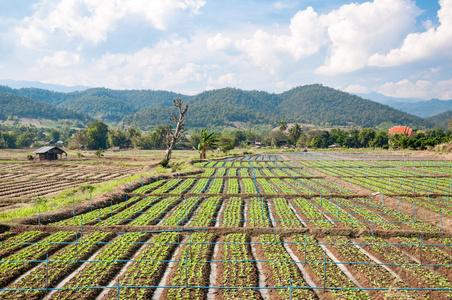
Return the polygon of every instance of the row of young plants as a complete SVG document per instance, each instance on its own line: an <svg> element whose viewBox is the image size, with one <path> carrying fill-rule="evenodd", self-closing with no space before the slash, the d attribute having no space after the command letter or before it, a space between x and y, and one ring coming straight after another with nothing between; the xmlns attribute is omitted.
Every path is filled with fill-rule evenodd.
<svg viewBox="0 0 452 300"><path fill-rule="evenodd" d="M386 214L379 210L380 206L371 205L374 203L370 203L365 199L354 199L353 202L349 200L341 198L337 199L339 204L342 208L347 209L357 217L361 218L360 222L366 222L366 226L372 228L374 225L377 230L377 226L385 230L400 230L404 227L399 226L401 225L384 217Z"/></svg>
<svg viewBox="0 0 452 300"><path fill-rule="evenodd" d="M214 194L218 194L222 192L224 181L222 178L217 178L213 179L208 191L207 192L207 193Z"/></svg>
<svg viewBox="0 0 452 300"><path fill-rule="evenodd" d="M65 246L65 242L71 242L75 237L75 232L60 231L26 247L0 260L0 287L3 287L8 284L14 279L35 266L37 261L45 259L46 254L50 254Z"/></svg>
<svg viewBox="0 0 452 300"><path fill-rule="evenodd" d="M392 291L391 288L396 288L401 289L408 288L407 284L402 281L382 266L378 264L361 251L360 248L354 246L351 241L344 237L327 235L327 242L332 244L327 247L332 248L340 255L341 261L355 263L350 265L354 274L359 274L358 277L364 279L367 287L381 289L379 288L385 289L389 288L389 290L377 291L369 291L373 298L381 298L398 300L399 299L416 299L420 298L413 292L405 290Z"/></svg>
<svg viewBox="0 0 452 300"><path fill-rule="evenodd" d="M276 227L291 228L299 228L304 226L302 224L295 214L292 209L289 205L286 199L281 198L277 198L272 200L273 204L270 207L273 213L273 217ZM276 214L277 218L274 218Z"/></svg>
<svg viewBox="0 0 452 300"><path fill-rule="evenodd" d="M117 290L111 290L107 298L113 300L118 299L151 299L154 289L138 288L141 286L157 286L159 282L158 282L168 264L167 260L171 260L171 256L177 246L177 243L181 236L176 232L165 232L153 237L144 247L134 259L123 275L119 279L120 290L118 295Z"/></svg>
<svg viewBox="0 0 452 300"><path fill-rule="evenodd" d="M125 209L111 217L104 220L96 224L96 226L108 226L124 224L134 220L138 213L146 211L150 207L158 200L158 197L152 196L139 201L130 207Z"/></svg>
<svg viewBox="0 0 452 300"><path fill-rule="evenodd" d="M172 189L179 184L182 180L182 179L177 178L175 179L171 179L161 186L153 191L152 194L160 194L169 192Z"/></svg>
<svg viewBox="0 0 452 300"><path fill-rule="evenodd" d="M357 229L365 229L369 227L364 223L360 222L353 218L353 214L349 213L342 208L339 202L343 199L337 199L331 200L320 198L314 198L313 201L318 207L322 207L328 214L330 219L332 219L335 223L335 227L339 227L342 223L345 227Z"/></svg>
<svg viewBox="0 0 452 300"><path fill-rule="evenodd" d="M201 178L199 179L198 179L195 185L195 186L188 192L197 194L199 193L203 193L206 191L207 191L209 183L211 179L209 178Z"/></svg>
<svg viewBox="0 0 452 300"><path fill-rule="evenodd" d="M229 178L227 182L227 189L226 193L229 194L238 194L239 192L239 184L238 179L233 178Z"/></svg>
<svg viewBox="0 0 452 300"><path fill-rule="evenodd" d="M338 289L331 289L330 292L333 298L342 299L370 299L369 295L363 291L359 290L356 290L357 286L342 272L338 266L324 251L314 237L306 235L298 235L293 237L293 241L295 242L299 252L303 253L304 256L305 268L311 270L315 275L315 279L313 278L314 282L316 282L318 286L324 286L327 288L340 288Z"/></svg>
<svg viewBox="0 0 452 300"><path fill-rule="evenodd" d="M274 179L270 179L271 184L278 188L279 191L283 194L298 194L298 191L297 191L290 186L287 182L288 181L282 181L281 179L277 178L272 178Z"/></svg>
<svg viewBox="0 0 452 300"><path fill-rule="evenodd" d="M344 167L340 168L313 168L317 171L322 172L335 177L341 176L348 177L404 177L421 176L422 173L412 170L384 167L384 168L379 167L361 168L349 168Z"/></svg>
<svg viewBox="0 0 452 300"><path fill-rule="evenodd" d="M235 233L226 235L220 250L222 254L220 258L222 261L220 268L223 269L219 272L219 276L218 280L222 287L233 287L233 289L223 289L219 290L219 296L223 299L262 299L257 289L243 289L245 288L258 287L258 281L257 270L251 254L250 240L245 234L239 233Z"/></svg>
<svg viewBox="0 0 452 300"><path fill-rule="evenodd" d="M250 178L242 178L242 181L245 195L246 194L257 194L257 188L255 182Z"/></svg>
<svg viewBox="0 0 452 300"><path fill-rule="evenodd" d="M247 212L246 212L248 227L268 227L269 223L268 212L267 204L265 200L259 197L249 199L247 202L248 203L247 208Z"/></svg>
<svg viewBox="0 0 452 300"><path fill-rule="evenodd" d="M0 258L2 258L21 248L25 247L31 243L35 242L46 235L40 231L28 231L18 234L14 234L4 241L0 242Z"/></svg>
<svg viewBox="0 0 452 300"><path fill-rule="evenodd" d="M262 234L259 239L260 244L255 246L262 248L264 259L268 265L269 269L266 273L267 281L267 286L283 287L284 288L273 290L271 292L271 297L274 298L278 297L281 299L315 299L317 298L304 279L299 269L287 252L278 236L270 234ZM303 288L295 288L297 287L305 287Z"/></svg>
<svg viewBox="0 0 452 300"><path fill-rule="evenodd" d="M377 166L379 165L375 162L369 162L358 160L319 160L309 161L305 160L303 161L299 161L299 165L300 164L307 167L316 168L337 167L368 167Z"/></svg>
<svg viewBox="0 0 452 300"><path fill-rule="evenodd" d="M180 201L180 197L169 197L157 201L147 210L143 212L131 222L130 221L129 225L136 226L153 225L152 224L160 222L162 217L168 213L171 209L173 207Z"/></svg>
<svg viewBox="0 0 452 300"><path fill-rule="evenodd" d="M399 248L408 252L419 260L423 264L431 265L435 265L435 270L439 273L443 274L450 280L452 280L452 257L444 252L439 248L425 244L421 237L398 237Z"/></svg>
<svg viewBox="0 0 452 300"><path fill-rule="evenodd" d="M142 244L148 235L144 233L130 232L121 235L99 251L101 252L91 260L67 282L64 285L62 289L57 291L52 295L51 299L94 299L101 291L101 289L94 289L89 287L99 287L106 286L114 275L120 270L122 266Z"/></svg>
<svg viewBox="0 0 452 300"><path fill-rule="evenodd" d="M132 198L114 205L111 202L111 205L100 209L96 209L89 212L83 214L75 215L73 217L63 220L51 223L48 225L59 226L80 226L81 224L88 225L98 222L115 214L123 210L128 206L134 204L135 200L140 199L137 197Z"/></svg>
<svg viewBox="0 0 452 300"><path fill-rule="evenodd" d="M220 226L223 227L239 227L242 223L243 215L242 217L243 201L241 198L235 197L231 197L224 202L224 209L221 215L221 221Z"/></svg>
<svg viewBox="0 0 452 300"><path fill-rule="evenodd" d="M210 270L210 265L207 261L211 258L213 250L214 235L210 233L196 233L189 235L188 240L180 253L180 256L178 262L174 268L172 275L167 284L174 287L167 290L166 298L171 299L205 299L207 291L206 289L194 288L189 288L192 286L194 287L207 286Z"/></svg>
<svg viewBox="0 0 452 300"><path fill-rule="evenodd" d="M396 209L386 206L381 205L373 208L378 212L384 214L391 218L396 222L402 223L406 226L410 227L415 230L422 231L439 232L441 228L422 221L417 218L413 208L412 215L406 212L402 212ZM368 205L368 200L364 199L356 199L356 204L360 203L364 205Z"/></svg>
<svg viewBox="0 0 452 300"><path fill-rule="evenodd" d="M195 211L195 207L200 199L197 197L190 197L182 200L179 204L171 213L167 214L168 216L158 224L164 226L182 226L189 221L189 217Z"/></svg>
<svg viewBox="0 0 452 300"><path fill-rule="evenodd" d="M168 192L171 194L182 194L190 190L190 189L197 179L193 178L185 178L187 179L183 179L183 181L176 187L170 191Z"/></svg>
<svg viewBox="0 0 452 300"><path fill-rule="evenodd" d="M361 239L367 244L363 247L375 255L384 263L391 264L391 268L403 270L405 279L407 277L407 279L414 283L414 287L425 288L439 288L452 289L452 282L448 281L445 277L413 261L398 248L389 244L379 237L362 237ZM448 299L452 298L452 291L443 291L445 292L437 291L435 298L439 296L442 299Z"/></svg>
<svg viewBox="0 0 452 300"><path fill-rule="evenodd" d="M446 215L452 216L452 206L447 202L450 202L446 199L436 198L432 198L428 196L427 197L423 196L425 197L401 197L401 199L426 208L433 211L437 212L442 211L443 214L448 214Z"/></svg>
<svg viewBox="0 0 452 300"><path fill-rule="evenodd" d="M313 206L311 202L306 199L302 198L297 198L291 201L293 201L293 206L296 210L298 207L298 211L307 217L309 219L305 221L310 223L307 225L311 224L316 227L330 228L335 227L335 225L326 219L324 215L315 207Z"/></svg>
<svg viewBox="0 0 452 300"><path fill-rule="evenodd" d="M138 194L144 194L147 192L152 191L152 190L166 182L166 181L162 179L163 180L158 180L147 185L145 185L135 190L134 192Z"/></svg>
<svg viewBox="0 0 452 300"><path fill-rule="evenodd" d="M260 192L264 194L278 194L278 191L264 178L257 178L256 180L257 182L260 186Z"/></svg>
<svg viewBox="0 0 452 300"><path fill-rule="evenodd" d="M212 225L215 221L215 215L221 202L221 197L211 197L201 201L200 206L197 210L195 214L191 217L191 221L189 225L191 227L207 227Z"/></svg>
<svg viewBox="0 0 452 300"><path fill-rule="evenodd" d="M83 260L100 248L103 242L109 238L111 234L104 232L93 232L83 236L51 256L44 262L23 277L18 281L7 287L12 291L7 291L0 294L1 299L17 299L21 298L32 299L40 299L45 296L47 288L54 288L68 274L74 271L81 264L80 260Z"/></svg>

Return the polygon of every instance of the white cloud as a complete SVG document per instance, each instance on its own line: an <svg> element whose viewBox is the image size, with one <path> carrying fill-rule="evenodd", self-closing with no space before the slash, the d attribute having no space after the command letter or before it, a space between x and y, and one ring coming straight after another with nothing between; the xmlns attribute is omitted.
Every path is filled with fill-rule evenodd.
<svg viewBox="0 0 452 300"><path fill-rule="evenodd" d="M408 34L403 42L403 44L400 48L392 49L389 53L385 54L378 53L373 55L369 60L370 65L377 66L395 66L418 60L439 57L451 57L452 49L452 0L440 0L441 9L438 12L438 16L440 25L436 28L433 27L431 23L424 23L427 29L425 32Z"/></svg>
<svg viewBox="0 0 452 300"><path fill-rule="evenodd" d="M206 47L208 51L216 51L225 50L229 48L232 44L232 39L224 36L222 33L217 33L214 37L208 38L206 43Z"/></svg>
<svg viewBox="0 0 452 300"><path fill-rule="evenodd" d="M79 63L80 61L80 55L76 53L71 53L67 51L57 51L59 52L55 52L53 56L46 56L42 59L38 61L38 65L42 68L51 67L67 67L75 65Z"/></svg>
<svg viewBox="0 0 452 300"><path fill-rule="evenodd" d="M369 89L368 88L361 85L350 85L344 89L345 92L358 94L363 93L368 93L369 91Z"/></svg>
<svg viewBox="0 0 452 300"><path fill-rule="evenodd" d="M154 27L161 30L166 29L167 25L178 17L182 17L183 13L198 14L201 7L205 5L205 0L164 0L166 1L152 0L145 1L137 0L119 0L115 1L107 0L64 0L57 2L53 0L41 0L40 5L36 6L38 9L32 17L24 18L22 26L15 28L18 34L22 45L29 47L36 43L41 44L45 42L49 35L58 35L63 34L70 38L79 38L96 43L106 40L108 33L115 30L118 22L123 19L128 18L133 19L140 18L148 21Z"/></svg>
<svg viewBox="0 0 452 300"><path fill-rule="evenodd" d="M272 35L262 30L257 30L251 38L240 40L235 43L236 48L244 52L250 59L254 65L258 66L272 74L274 74L284 58L288 54L296 60L309 56L317 52L324 40L324 29L318 18L318 14L314 11L312 7L308 7L306 10L298 12L292 19L289 27L290 31L290 35Z"/></svg>
<svg viewBox="0 0 452 300"><path fill-rule="evenodd" d="M404 98L416 98L427 99L436 98L444 100L452 100L452 91L450 87L452 86L452 79L443 81L433 82L424 80L420 80L413 82L407 79L396 82L389 82L384 84L379 87L378 92L388 96Z"/></svg>
<svg viewBox="0 0 452 300"><path fill-rule="evenodd" d="M348 5L344 5L338 9L320 17L322 24L328 28L328 37L330 41L330 54L327 58L324 66L319 67L316 71L321 74L332 75L347 72L351 72L365 67L368 63L368 58L374 53L380 51L384 51L398 44L405 34L414 27L416 17L420 12L415 3L408 0L375 0L372 2L366 2L362 4L353 3Z"/></svg>

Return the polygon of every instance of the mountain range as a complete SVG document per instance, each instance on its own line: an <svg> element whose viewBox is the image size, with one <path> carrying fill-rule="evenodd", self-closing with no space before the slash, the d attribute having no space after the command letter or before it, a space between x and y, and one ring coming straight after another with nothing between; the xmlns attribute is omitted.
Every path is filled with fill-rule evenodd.
<svg viewBox="0 0 452 300"><path fill-rule="evenodd" d="M280 121L305 123L328 126L341 126L354 125L362 127L374 127L386 122L420 128L431 128L440 123L442 127L447 114L438 118L425 118L408 113L390 106L318 84L295 87L282 93L270 93L263 91L248 91L235 88L226 88L207 91L191 96L168 91L142 90L115 90L103 88L90 88L67 92L32 87L14 88L0 85L0 104L2 111L0 118L4 120L9 117L46 118L56 121L60 119L74 119L89 122L96 120L145 128L170 123L169 118L175 111L173 99L179 98L189 105L187 117L187 126L196 128L227 127L239 127L249 125L277 125ZM440 111L442 113L449 108L447 101L431 100L431 104L442 109L432 109L431 113Z"/></svg>

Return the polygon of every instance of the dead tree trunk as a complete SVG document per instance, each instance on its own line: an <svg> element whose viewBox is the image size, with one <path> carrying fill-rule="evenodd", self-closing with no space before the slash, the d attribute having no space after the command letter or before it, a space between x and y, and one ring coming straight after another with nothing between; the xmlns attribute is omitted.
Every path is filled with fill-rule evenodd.
<svg viewBox="0 0 452 300"><path fill-rule="evenodd" d="M183 107L183 103L181 99L175 99L174 102L174 106L178 108L178 115L174 113L174 116L170 120L176 123L176 126L174 132L171 125L168 125L165 129L163 136L166 146L166 150L164 160L160 163L165 166L169 163L174 146L179 140L182 134L186 131L185 124L186 119L185 115L188 109L188 104Z"/></svg>

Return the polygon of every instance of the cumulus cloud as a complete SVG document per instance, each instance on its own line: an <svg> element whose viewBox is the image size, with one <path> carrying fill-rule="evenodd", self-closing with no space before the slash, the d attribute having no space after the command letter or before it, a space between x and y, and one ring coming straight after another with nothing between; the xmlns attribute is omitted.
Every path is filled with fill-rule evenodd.
<svg viewBox="0 0 452 300"><path fill-rule="evenodd" d="M228 49L232 44L232 39L224 36L222 33L218 33L213 37L208 38L206 43L206 47L208 51L220 51Z"/></svg>
<svg viewBox="0 0 452 300"><path fill-rule="evenodd" d="M53 56L46 56L38 61L38 65L42 68L51 67L67 67L75 65L79 63L80 61L80 55L76 53L72 53L67 51L58 51L53 54Z"/></svg>
<svg viewBox="0 0 452 300"><path fill-rule="evenodd" d="M393 49L386 54L378 53L369 58L369 64L375 66L395 66L414 61L434 57L451 57L452 49L452 0L440 0L441 9L438 12L438 17L440 25L436 28L429 22L423 23L427 30L424 32L411 33L406 36L401 47Z"/></svg>
<svg viewBox="0 0 452 300"><path fill-rule="evenodd" d="M444 100L448 100L452 99L452 91L450 87L452 86L452 79L443 81L433 82L425 80L419 80L415 82L406 79L396 82L389 82L384 84L379 87L378 92L387 96L397 97L404 98L416 98L427 99L436 98Z"/></svg>
<svg viewBox="0 0 452 300"><path fill-rule="evenodd" d="M57 2L53 0L42 0L33 16L25 18L22 25L15 29L18 34L22 45L29 47L37 43L43 43L50 34L63 34L70 38L79 38L96 43L106 40L108 33L116 29L117 23L124 18L141 18L149 22L154 27L161 30L165 29L170 21L179 13L197 14L205 4L205 0L167 0L163 1L155 0L144 1L138 0L119 0L115 1L107 0L63 0Z"/></svg>
<svg viewBox="0 0 452 300"><path fill-rule="evenodd" d="M276 70L281 64L281 60L288 54L296 60L309 56L317 52L324 41L324 28L320 22L317 13L309 6L306 10L300 11L292 18L289 27L290 31L290 35L272 35L262 30L256 31L252 37L248 39L244 39L240 40L235 43L236 48L244 52L252 62L255 65L274 74Z"/></svg>
<svg viewBox="0 0 452 300"><path fill-rule="evenodd" d="M330 53L327 57L324 66L319 67L316 71L321 74L333 75L346 72L351 72L365 67L368 63L368 58L374 53L388 49L398 44L401 39L415 26L415 18L420 14L420 10L416 7L414 2L407 0L375 0L372 2L367 2L360 4L353 3L348 5L344 5L338 9L320 17L322 24L328 28L328 38L330 41Z"/></svg>

